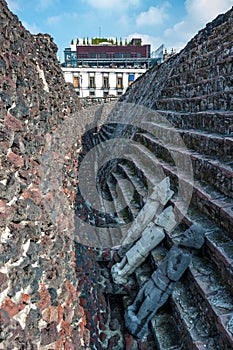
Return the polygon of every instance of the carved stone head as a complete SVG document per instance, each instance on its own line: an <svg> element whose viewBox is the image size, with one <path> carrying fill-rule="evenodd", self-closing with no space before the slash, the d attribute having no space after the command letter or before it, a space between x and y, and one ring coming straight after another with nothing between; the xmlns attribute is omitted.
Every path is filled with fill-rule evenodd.
<svg viewBox="0 0 233 350"><path fill-rule="evenodd" d="M181 239L179 243L179 245L195 249L200 249L202 246L204 242L204 235L205 231L204 230L201 226L197 224L193 224L190 228L185 231L181 237Z"/></svg>

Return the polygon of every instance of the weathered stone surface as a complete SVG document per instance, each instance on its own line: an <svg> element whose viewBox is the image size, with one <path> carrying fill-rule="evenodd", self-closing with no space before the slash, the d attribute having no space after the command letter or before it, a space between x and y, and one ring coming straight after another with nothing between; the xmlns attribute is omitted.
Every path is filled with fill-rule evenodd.
<svg viewBox="0 0 233 350"><path fill-rule="evenodd" d="M176 283L181 277L191 261L192 255L195 249L200 249L204 242L204 231L199 225L192 225L183 235L179 243L179 244L173 246L159 266L157 270L153 273L149 281L145 283L143 287L139 291L132 305L129 306L125 314L125 319L126 325L131 333L137 337L141 338L148 330L148 324L157 311L167 300L174 289Z"/></svg>
<svg viewBox="0 0 233 350"><path fill-rule="evenodd" d="M145 205L135 219L132 224L130 228L127 232L126 237L124 237L121 243L124 245L132 242L139 238L142 232L150 222L156 214L159 208L165 205L172 196L174 192L170 188L170 182L168 177L164 178L159 184L155 186L153 191L151 195L148 199Z"/></svg>
<svg viewBox="0 0 233 350"><path fill-rule="evenodd" d="M127 283L128 276L134 272L138 266L140 266L145 260L149 254L150 251L162 241L165 236L163 229L160 228L152 223L150 223L142 233L141 238L133 246L133 247L128 250L121 262L114 265L111 270L113 279L115 283L120 284L126 285Z"/></svg>
<svg viewBox="0 0 233 350"><path fill-rule="evenodd" d="M73 310L79 303L79 287L75 269L74 244L72 237L74 226L71 218L62 221L60 232L46 210L44 195L41 190L44 149L56 129L74 113L82 108L73 88L65 83L61 69L56 57L57 48L48 34L31 35L8 9L5 0L0 0L0 24L1 42L0 65L0 141L1 156L0 181L0 271L1 345L3 349L42 349L50 347L60 349L64 348L81 349L88 348L88 332L84 314L75 314ZM77 180L77 155L84 121L77 136L76 146L72 146L67 152L61 174L62 184L57 192L62 192L67 198L67 206L73 207L75 197ZM63 319L61 315L63 309L65 310Z"/></svg>

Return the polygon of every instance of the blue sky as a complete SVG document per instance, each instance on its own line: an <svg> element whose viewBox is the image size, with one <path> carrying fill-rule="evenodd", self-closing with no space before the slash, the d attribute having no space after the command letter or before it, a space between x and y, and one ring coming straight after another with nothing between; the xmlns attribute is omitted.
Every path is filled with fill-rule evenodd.
<svg viewBox="0 0 233 350"><path fill-rule="evenodd" d="M59 49L58 55L61 61L63 61L63 51L65 47L69 47L71 39L99 36L99 28L101 28L101 33L103 37L123 38L142 37L143 43L152 45L152 51L158 47L163 43L168 49L175 48L178 52L191 39L193 35L207 23L213 19L219 14L225 12L233 6L233 0L140 0L36 0L32 1L26 0L7 0L8 5L12 12L18 15L19 19L23 22L24 26L34 34L39 33L49 33L54 39Z"/></svg>

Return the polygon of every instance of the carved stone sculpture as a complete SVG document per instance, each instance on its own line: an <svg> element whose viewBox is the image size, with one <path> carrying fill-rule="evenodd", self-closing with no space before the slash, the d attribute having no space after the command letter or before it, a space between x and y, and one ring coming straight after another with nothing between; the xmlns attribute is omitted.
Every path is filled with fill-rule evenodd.
<svg viewBox="0 0 233 350"><path fill-rule="evenodd" d="M174 193L170 188L170 180L168 176L155 186L153 191L146 203L132 224L126 235L121 242L122 246L137 240L141 235L144 230L147 226L152 220L155 216L159 208L165 205Z"/></svg>
<svg viewBox="0 0 233 350"><path fill-rule="evenodd" d="M199 225L193 225L187 230L182 235L180 242L174 245L160 264L157 270L152 275L148 282L146 282L139 292L132 305L129 306L125 314L125 318L126 326L133 335L139 338L143 337L147 331L149 322L154 316L157 311L167 300L169 296L173 291L176 283L181 277L190 263L194 252L196 249L200 249L204 242L204 230Z"/></svg>
<svg viewBox="0 0 233 350"><path fill-rule="evenodd" d="M167 207L154 221L149 223L144 231L142 232L141 237L129 250L125 255L121 262L114 265L111 270L112 274L113 280L116 284L126 284L128 276L132 274L136 269L139 266L143 263L149 254L149 252L155 248L164 238L164 230L170 233L175 226L176 222L174 212L172 206Z"/></svg>
<svg viewBox="0 0 233 350"><path fill-rule="evenodd" d="M127 284L127 277L134 272L137 267L140 266L147 257L150 251L158 245L163 239L165 235L163 229L157 226L152 222L151 222L144 231L140 240L138 240L136 244L131 247L122 260L122 261L114 265L111 270L113 279L115 283L120 284Z"/></svg>

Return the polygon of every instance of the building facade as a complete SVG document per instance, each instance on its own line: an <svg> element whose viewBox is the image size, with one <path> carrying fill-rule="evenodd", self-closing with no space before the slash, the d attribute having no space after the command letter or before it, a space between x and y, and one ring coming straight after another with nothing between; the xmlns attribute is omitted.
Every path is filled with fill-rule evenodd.
<svg viewBox="0 0 233 350"><path fill-rule="evenodd" d="M120 96L125 92L129 85L133 83L138 77L146 71L146 69L138 68L139 69L127 68L87 68L83 67L77 68L63 68L63 72L65 77L66 82L72 83L79 97L95 97Z"/></svg>
<svg viewBox="0 0 233 350"><path fill-rule="evenodd" d="M151 45L141 45L141 39L136 38L126 45L118 44L108 41L97 44L72 44L71 47L64 50L65 61L62 65L62 68L66 82L72 83L77 93L81 97L94 97L101 98L109 96L121 96L131 84L150 67L157 63L161 63L163 55L163 50L158 57L151 58Z"/></svg>

